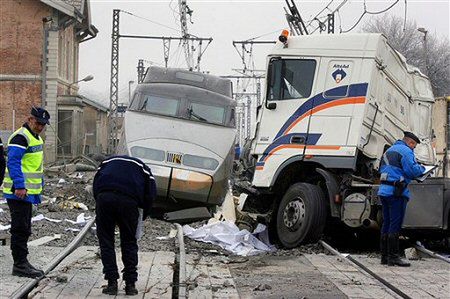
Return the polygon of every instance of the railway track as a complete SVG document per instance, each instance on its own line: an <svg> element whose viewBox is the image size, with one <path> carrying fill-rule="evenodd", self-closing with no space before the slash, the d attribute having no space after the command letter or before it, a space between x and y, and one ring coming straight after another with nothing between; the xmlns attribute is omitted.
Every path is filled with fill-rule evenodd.
<svg viewBox="0 0 450 299"><path fill-rule="evenodd" d="M40 277L32 280L15 291L10 297L10 298L14 299L18 299L26 297L33 288L47 275L77 248L96 221L94 216L90 221L88 221L84 227L69 245L62 250L50 263L47 267L43 269L45 275Z"/></svg>
<svg viewBox="0 0 450 299"><path fill-rule="evenodd" d="M386 287L394 293L400 298L409 299L415 298L417 297L412 297L398 287L397 287L387 279L384 278L371 269L372 265L368 266L364 264L350 254L345 254L340 252L324 241L322 240L318 242L326 249L326 250L334 255L339 257L343 260L352 265L352 266L360 271L369 275L374 279ZM414 247L421 252L433 258L438 259L447 263L450 263L450 259L430 250L427 249L420 244L418 241ZM448 274L450 275L450 271Z"/></svg>
<svg viewBox="0 0 450 299"><path fill-rule="evenodd" d="M230 273L225 265L216 263L200 254L186 254L182 226L176 223L177 236L174 240L176 249L172 252L167 251L147 252L140 252L138 270L139 278L136 286L139 291L139 298L196 298L200 296L213 298L215 293L219 297L238 298L237 292ZM101 272L102 266L100 261L96 254L97 250L95 247L85 246L77 248L96 220L92 219L66 248L62 250L44 269L45 276L29 280L11 294L9 298L66 298L88 298L102 296L108 297L102 294L101 290L106 283ZM125 298L119 287L119 294L115 298ZM119 286L124 282L119 280Z"/></svg>
<svg viewBox="0 0 450 299"><path fill-rule="evenodd" d="M196 298L200 297L209 298L217 297L232 298L247 297L245 292L237 291L244 285L226 263L217 262L223 258L219 256L214 257L206 256L201 253L187 253L184 242L182 229L181 225L176 225L178 235L175 240L176 248L174 252L142 252L139 258L139 284L140 298ZM333 260L333 255L304 254L304 257L298 256L291 256L287 265L292 264L293 269L306 266L295 261L300 259L309 260L317 273L335 284L339 290L349 297L359 297L361 293L352 293L351 289L377 286L376 290L368 291L372 298L378 298L377 294L391 298L446 298L436 293L421 291L417 295L405 288L404 284L394 280L392 276L383 276L384 271L409 271L401 268L378 266L378 259L372 259L370 263L360 257L363 255L351 255L342 253L325 242L320 241L320 245L338 258ZM88 258L77 259L75 250L79 245L96 220L92 219L66 248L61 251L44 269L46 276L31 280L15 291L9 298L26 298L27 296L45 298L72 298L77 297L88 298L102 296L101 291L105 282L101 274L101 264L91 247ZM426 249L418 243L419 250L434 258L434 263L448 264L448 258ZM69 274L69 282L54 283L57 272L61 272L61 268ZM270 271L274 271L273 262L278 257L262 256L259 260L268 261ZM249 277L256 284L260 283L257 273L251 270ZM333 265L341 271L340 276L330 275L330 268ZM290 270L280 265L279 270L279 276ZM243 262L242 267L251 268L251 264ZM292 286L285 285L293 290L292 294L299 295ZM277 274L273 274L278 284L283 278L277 278ZM265 295L277 295L276 290ZM125 298L120 293L116 298ZM265 294L252 292L256 296ZM75 284L76 280L84 289ZM417 268L418 261L412 264ZM145 274L142 269L149 269ZM341 285L338 280L345 280ZM413 274L418 270L411 269ZM429 262L421 262L430 266ZM360 276L354 275L358 271ZM258 264L256 270L262 265ZM72 288L70 292L66 290ZM66 266L62 267L65 262Z"/></svg>

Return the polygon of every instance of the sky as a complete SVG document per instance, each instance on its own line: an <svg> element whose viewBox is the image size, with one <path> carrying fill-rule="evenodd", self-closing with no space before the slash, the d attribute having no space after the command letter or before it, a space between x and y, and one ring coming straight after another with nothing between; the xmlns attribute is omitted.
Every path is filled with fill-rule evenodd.
<svg viewBox="0 0 450 299"><path fill-rule="evenodd" d="M244 40L261 36L258 40L276 40L282 29L288 29L283 8L286 4L284 0L187 0L187 4L192 11L192 23L188 22L188 32L199 37L212 37L213 41L205 51L201 61L201 70L216 75L238 74L232 69L243 69L243 64L237 51L231 41ZM98 37L80 44L79 71L79 79L92 74L95 80L80 83L80 93L109 107L109 99L111 64L111 34L113 9L120 9L120 34L181 37L181 32L178 13L178 0L90 0L91 21L99 30ZM129 86L133 90L137 81L137 65L139 59L145 59L145 68L151 64L164 66L163 45L162 40L142 40L121 38L119 42L119 102L128 103ZM431 34L449 38L450 32L449 16L450 12L450 0L400 0L388 13L404 18L406 5L406 19L416 21L418 27L424 27ZM350 29L364 11L364 0L349 0L340 10L340 15L336 19L336 31ZM312 1L294 0L302 17L307 23L329 4L331 10L335 9L343 0ZM170 45L169 67L186 67L183 50L177 41L172 41ZM253 50L255 69L262 70L265 66L265 58L272 46L264 45L254 45ZM367 11L380 11L392 5L396 0L373 1L365 0ZM366 15L352 32L358 32L371 15ZM313 22L310 28L315 28L317 23ZM386 12L378 16L387 16Z"/></svg>

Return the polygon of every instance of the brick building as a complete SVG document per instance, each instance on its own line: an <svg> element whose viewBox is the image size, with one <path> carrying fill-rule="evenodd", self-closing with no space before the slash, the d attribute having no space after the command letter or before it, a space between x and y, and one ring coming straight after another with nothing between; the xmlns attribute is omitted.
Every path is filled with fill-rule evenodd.
<svg viewBox="0 0 450 299"><path fill-rule="evenodd" d="M56 160L58 149L58 106L64 95L77 94L78 86L74 83L78 81L79 44L97 36L97 29L91 24L89 0L0 0L0 131L4 137L8 135L23 124L32 106L43 106L48 110L51 116L51 126L47 127L45 134L45 157L47 162Z"/></svg>

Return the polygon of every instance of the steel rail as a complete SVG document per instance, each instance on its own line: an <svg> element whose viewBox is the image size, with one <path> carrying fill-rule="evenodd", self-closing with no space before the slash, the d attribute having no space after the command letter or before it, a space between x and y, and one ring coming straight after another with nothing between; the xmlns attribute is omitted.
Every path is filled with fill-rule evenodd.
<svg viewBox="0 0 450 299"><path fill-rule="evenodd" d="M387 287L401 297L405 299L411 299L411 297L404 293L400 290L378 275L373 272L361 263L348 254L343 254L341 253L325 242L321 240L319 242L325 249L329 251L333 254L342 258L356 265L370 275Z"/></svg>
<svg viewBox="0 0 450 299"><path fill-rule="evenodd" d="M430 256L444 261L448 263L450 263L450 259L446 257L432 251L427 249L418 241L417 241L415 246L414 247L418 250Z"/></svg>
<svg viewBox="0 0 450 299"><path fill-rule="evenodd" d="M44 275L40 277L36 278L24 285L13 293L10 298L14 299L18 299L26 297L27 295L36 285L41 280L51 271L57 266L69 255L77 248L95 222L95 217L88 221L84 227L68 246L63 249L50 263L44 270Z"/></svg>
<svg viewBox="0 0 450 299"><path fill-rule="evenodd" d="M178 294L178 298L183 299L187 298L186 272L186 261L185 246L183 236L183 230L181 225L177 223L175 223L176 226L178 231L179 253L179 273Z"/></svg>

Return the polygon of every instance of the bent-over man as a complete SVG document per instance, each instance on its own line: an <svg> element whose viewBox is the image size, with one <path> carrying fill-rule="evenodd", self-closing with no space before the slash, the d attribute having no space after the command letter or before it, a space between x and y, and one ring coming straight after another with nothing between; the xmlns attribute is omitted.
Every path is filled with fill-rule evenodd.
<svg viewBox="0 0 450 299"><path fill-rule="evenodd" d="M138 249L136 234L139 220L139 208L143 209L143 220L149 215L152 201L156 194L156 187L154 178L150 170L141 160L127 156L112 156L102 162L94 178L93 191L96 202L96 214L97 234L99 242L104 275L109 284L102 290L104 294L116 295L118 291L117 279L119 278L114 245L114 238L115 226L118 225L120 232L120 243L124 268L122 272L125 283L125 291L127 295L136 295L138 292L135 286L137 279Z"/></svg>

